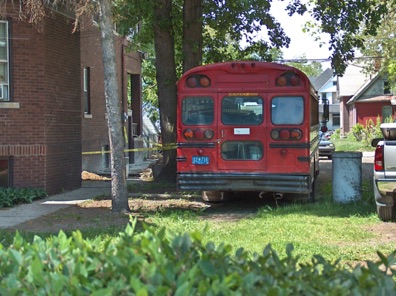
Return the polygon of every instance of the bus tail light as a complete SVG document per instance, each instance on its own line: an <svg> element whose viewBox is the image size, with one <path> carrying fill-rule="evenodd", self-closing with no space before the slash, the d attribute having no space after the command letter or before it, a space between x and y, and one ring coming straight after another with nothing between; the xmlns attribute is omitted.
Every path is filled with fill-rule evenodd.
<svg viewBox="0 0 396 296"><path fill-rule="evenodd" d="M300 140L302 138L302 134L301 130L297 129L293 129L291 132L291 139L296 140Z"/></svg>
<svg viewBox="0 0 396 296"><path fill-rule="evenodd" d="M200 129L198 131L197 129L194 133L194 135L195 139L196 139L200 140L204 138L204 131Z"/></svg>
<svg viewBox="0 0 396 296"><path fill-rule="evenodd" d="M210 86L211 85L211 81L209 77L205 75L191 75L186 79L186 83L189 88L205 88Z"/></svg>
<svg viewBox="0 0 396 296"><path fill-rule="evenodd" d="M280 87L287 86L297 86L301 85L301 80L299 76L296 73L292 72L287 72L285 73L284 73L278 77L277 77L275 82L276 86L282 86Z"/></svg>
<svg viewBox="0 0 396 296"><path fill-rule="evenodd" d="M377 171L384 171L383 153L383 145L377 145L376 147L374 159L374 170Z"/></svg>
<svg viewBox="0 0 396 296"><path fill-rule="evenodd" d="M210 86L210 79L206 76L201 76L199 80L199 82L202 87L206 87Z"/></svg>
<svg viewBox="0 0 396 296"><path fill-rule="evenodd" d="M299 129L290 129L285 128L281 129L274 129L272 130L270 135L273 140L300 140L302 137L302 131Z"/></svg>
<svg viewBox="0 0 396 296"><path fill-rule="evenodd" d="M185 139L189 140L194 138L194 133L191 129L187 129L183 131L183 135Z"/></svg>
<svg viewBox="0 0 396 296"><path fill-rule="evenodd" d="M184 138L188 140L195 140L212 139L214 136L214 131L210 129L197 129L195 130L191 129L187 129L182 132Z"/></svg>
<svg viewBox="0 0 396 296"><path fill-rule="evenodd" d="M204 135L206 139L212 139L214 136L214 131L209 129L207 130L205 130Z"/></svg>

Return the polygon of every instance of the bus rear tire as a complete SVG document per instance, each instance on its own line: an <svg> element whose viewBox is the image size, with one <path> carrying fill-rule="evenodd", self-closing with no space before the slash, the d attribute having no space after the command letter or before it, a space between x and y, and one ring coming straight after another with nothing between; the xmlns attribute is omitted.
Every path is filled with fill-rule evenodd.
<svg viewBox="0 0 396 296"><path fill-rule="evenodd" d="M229 194L228 192L218 191L202 191L202 199L207 202L220 202L225 201L229 199Z"/></svg>

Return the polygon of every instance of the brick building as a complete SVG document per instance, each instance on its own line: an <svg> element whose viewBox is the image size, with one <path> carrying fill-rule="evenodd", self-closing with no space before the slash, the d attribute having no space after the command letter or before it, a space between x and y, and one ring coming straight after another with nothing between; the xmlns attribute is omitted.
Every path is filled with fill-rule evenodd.
<svg viewBox="0 0 396 296"><path fill-rule="evenodd" d="M83 116L82 121L82 149L84 153L82 160L82 169L92 172L103 174L110 173L110 154L105 152L109 150L109 141L104 93L103 72L102 54L101 49L100 32L96 26L92 26L84 29L80 34L81 38L81 61L82 67L81 71L82 111ZM137 52L128 52L126 40L116 36L115 46L117 61L119 88L121 91L121 109L124 115L122 119L125 125L125 148L134 148L134 141L133 137L141 134L142 126L141 72L142 55ZM129 160L132 164L134 160L132 154Z"/></svg>
<svg viewBox="0 0 396 296"><path fill-rule="evenodd" d="M5 18L0 20L0 187L33 188L44 188L50 194L81 187L81 171L83 167L82 151L98 151L108 144L107 122L105 116L105 102L103 90L103 71L98 29L94 27L87 31L72 33L73 20L62 14L54 12L37 26L18 20L18 11L11 10L14 6L10 5ZM135 83L129 96L134 96L133 106L137 106L137 116L139 116L141 102L140 89L140 71L141 59L139 53L125 54L125 48L119 40L117 48L117 61L119 68L123 110L128 115L127 99L128 79ZM83 160L87 169L96 165L95 160ZM139 118L136 125L141 128ZM124 123L128 128L128 120ZM131 137L131 132L126 132Z"/></svg>

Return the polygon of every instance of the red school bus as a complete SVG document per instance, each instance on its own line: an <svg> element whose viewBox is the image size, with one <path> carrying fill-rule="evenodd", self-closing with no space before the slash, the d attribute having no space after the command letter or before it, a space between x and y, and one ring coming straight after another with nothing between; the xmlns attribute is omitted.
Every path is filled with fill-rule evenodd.
<svg viewBox="0 0 396 296"><path fill-rule="evenodd" d="M279 199L286 193L302 194L308 200L314 200L314 183L319 171L319 156L318 152L319 138L319 104L317 95L307 76L299 70L289 66L273 63L253 61L240 61L213 64L196 67L186 72L177 83L178 96L177 109L177 186L180 191L201 190L204 201L218 201L227 199L234 191L273 192Z"/></svg>

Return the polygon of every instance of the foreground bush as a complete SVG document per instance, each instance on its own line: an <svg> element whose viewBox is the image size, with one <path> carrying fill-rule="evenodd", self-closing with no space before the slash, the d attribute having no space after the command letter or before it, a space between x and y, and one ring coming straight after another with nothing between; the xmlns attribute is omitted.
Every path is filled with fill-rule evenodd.
<svg viewBox="0 0 396 296"><path fill-rule="evenodd" d="M47 196L46 190L42 189L32 189L24 188L20 189L10 188L0 188L0 208L5 207L11 207L14 205L22 203L31 203L33 200L43 198Z"/></svg>
<svg viewBox="0 0 396 296"><path fill-rule="evenodd" d="M175 236L167 234L164 229L156 231L148 227L143 233L133 234L133 227L129 226L118 238L113 240L101 238L90 240L83 239L80 232L75 232L68 238L63 232L45 241L36 236L32 244L26 242L17 233L12 246L4 250L0 244L0 295L165 295L394 295L396 291L390 268L387 272L379 270L379 263L368 263L368 268L356 267L350 270L337 262L332 263L319 256L315 256L310 264L298 264L298 259L292 255L292 246L287 246L287 257L280 259L270 246L266 247L262 254L251 256L242 249L231 255L231 247L227 245L216 246L211 243L203 245L200 232ZM380 261L387 267L394 263L394 254L386 258L380 254Z"/></svg>

